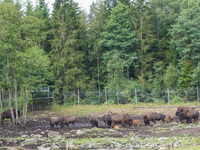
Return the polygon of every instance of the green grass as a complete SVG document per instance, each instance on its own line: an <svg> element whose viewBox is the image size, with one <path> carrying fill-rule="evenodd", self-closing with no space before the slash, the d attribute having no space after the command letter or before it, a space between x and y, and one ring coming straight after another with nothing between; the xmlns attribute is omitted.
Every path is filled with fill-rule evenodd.
<svg viewBox="0 0 200 150"><path fill-rule="evenodd" d="M170 114L174 114L176 110L176 108L137 108L140 107L161 107L172 106L176 106L176 107L185 105L192 106L197 106L197 102L189 102L185 103L178 103L167 105L169 104L150 103L139 103L138 105L132 104L128 104L120 105L122 104L116 105L107 105L109 106L103 105L81 105L78 107L77 105L65 106L60 106L58 105L54 107L54 110L50 110L55 112L54 116L55 115L74 116L87 116L91 114L92 113L96 113L99 115L103 114L109 111L111 111L117 113L122 113L137 114L139 115L150 112L162 112L166 113L166 112Z"/></svg>

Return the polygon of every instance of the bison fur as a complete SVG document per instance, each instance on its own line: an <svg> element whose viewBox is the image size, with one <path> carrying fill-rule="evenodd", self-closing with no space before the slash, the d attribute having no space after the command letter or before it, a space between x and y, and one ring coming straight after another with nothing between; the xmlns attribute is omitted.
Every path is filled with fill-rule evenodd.
<svg viewBox="0 0 200 150"><path fill-rule="evenodd" d="M91 116L90 114L89 120L93 128L94 127L98 127L98 115L96 114L92 114Z"/></svg>
<svg viewBox="0 0 200 150"><path fill-rule="evenodd" d="M50 127L53 128L54 128L54 126L55 124L57 128L58 125L61 125L62 121L63 123L64 118L58 117L50 117Z"/></svg>
<svg viewBox="0 0 200 150"><path fill-rule="evenodd" d="M11 111L9 110L7 110L1 113L2 124L5 122L3 122L5 118L10 118L12 123L12 118ZM14 118L16 118L16 110L14 107L13 111L14 115ZM20 112L18 109L18 117L20 117Z"/></svg>
<svg viewBox="0 0 200 150"><path fill-rule="evenodd" d="M61 128L65 127L63 126L66 125L68 127L71 122L74 126L74 124L76 120L77 119L73 116L70 116L68 117L63 118L63 121L61 123Z"/></svg>

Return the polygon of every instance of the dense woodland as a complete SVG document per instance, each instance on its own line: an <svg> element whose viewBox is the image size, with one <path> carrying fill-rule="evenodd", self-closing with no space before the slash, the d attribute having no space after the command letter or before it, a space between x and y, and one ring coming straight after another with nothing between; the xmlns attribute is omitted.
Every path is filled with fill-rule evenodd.
<svg viewBox="0 0 200 150"><path fill-rule="evenodd" d="M200 43L200 0L151 0L147 1L143 0L98 0L92 3L89 14L79 7L77 3L72 0L55 0L51 14L46 0L38 0L36 7L29 1L22 3L20 1L6 0L1 0L0 6L0 92L8 92L9 105L10 109L14 103L17 108L20 94L23 104L28 104L30 91L38 90L39 87L44 87L48 86L56 93L61 95L70 91L93 91L99 93L98 97L102 96L101 91L107 90L116 93L125 93L127 101L131 97L130 90L139 89L145 93L157 94L157 98L161 97L166 89L175 90L179 89L175 95L178 100L184 99L184 91L188 92L196 90L200 83ZM151 99L145 98L144 101L155 101ZM86 101L90 104L94 97ZM2 97L0 96L1 106L2 104ZM28 109L24 105L24 111ZM112 103L117 103L114 99Z"/></svg>

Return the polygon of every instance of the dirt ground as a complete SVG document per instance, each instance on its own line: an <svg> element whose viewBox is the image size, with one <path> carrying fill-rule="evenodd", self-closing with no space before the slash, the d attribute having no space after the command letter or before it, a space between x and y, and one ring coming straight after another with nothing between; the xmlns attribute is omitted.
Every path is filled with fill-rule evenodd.
<svg viewBox="0 0 200 150"><path fill-rule="evenodd" d="M24 140L16 137L21 137L22 135L26 135L30 136L34 134L39 134L43 136L41 137L47 137L48 139L48 132L50 131L54 131L59 132L61 136L62 135L66 133L71 133L66 137L70 139L73 138L86 138L86 135L77 135L74 131L74 133L69 131L75 130L92 129L92 127L87 116L83 116L85 117L78 117L76 118L76 122L74 126L71 123L69 127L63 127L65 128L56 127L53 129L50 128L49 123L49 118L47 117L43 117L41 118L39 117L35 119L28 119L28 123L27 124L26 129L22 129L15 127L10 126L10 120L6 120L4 124L5 125L0 124L0 149L7 149L4 147L9 146L20 146L22 141ZM185 134L192 136L199 136L200 134L200 127L198 126L191 128L182 128L180 129L176 127L178 127L180 123L176 123L175 121L168 124L163 124L159 121L155 124L157 125L150 124L150 126L146 126L142 123L140 127L134 127L128 126L118 129L119 134L103 134L103 132L99 135L99 131L95 131L94 130L92 135L90 135L91 138L102 137L118 138L122 138L125 136L123 135L128 135L130 131L135 133L137 136L142 138L149 137L168 137L179 136ZM101 117L100 116L99 121L99 127L97 128L104 129L109 129L105 125ZM134 120L142 120L142 116L132 115L131 114L131 118ZM25 147L25 149L36 149L38 145L30 145ZM43 112L39 111L41 112L33 112L32 115L33 116L37 114L41 114ZM16 140L7 140L10 138L16 138ZM161 130L159 129L165 130L165 132L157 132ZM170 129L174 128L174 130ZM96 134L94 134L94 132L96 132Z"/></svg>

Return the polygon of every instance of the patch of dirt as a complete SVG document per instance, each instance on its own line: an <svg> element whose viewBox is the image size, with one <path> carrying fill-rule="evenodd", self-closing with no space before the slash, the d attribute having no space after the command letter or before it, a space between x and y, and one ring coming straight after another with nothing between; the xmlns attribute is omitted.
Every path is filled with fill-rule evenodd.
<svg viewBox="0 0 200 150"><path fill-rule="evenodd" d="M12 127L9 120L5 121L4 125L0 124L0 147L5 146L20 146L23 139L17 139L13 141L14 140L10 141L6 139L11 138L21 137L22 135L26 135L30 136L34 134L39 134L43 136L41 137L48 137L48 132L50 131L54 131L58 132L62 135L66 133L71 133L66 137L69 138L85 138L89 136L89 137L93 138L98 137L102 137L123 138L125 134L126 135L129 135L131 131L132 132L139 137L144 138L148 136L149 137L168 137L177 136L177 137L183 134L187 134L192 136L196 136L200 135L200 127L184 128L178 128L179 124L174 122L167 124L162 124L162 123L158 121L154 126L152 122L151 122L150 126L146 126L142 123L139 128L135 126L133 129L132 127L127 125L127 126L120 128L117 130L117 134L105 134L105 132L109 132L109 130L101 130L103 131L96 130L92 130L92 134L90 135L77 135L76 132L71 132L74 130L92 129L92 127L87 116L83 116L85 117L78 117L76 118L76 122L74 126L71 124L67 127L62 128L59 126L52 129L50 127L49 122L49 118L47 117L38 118L36 119L32 119L32 117L28 118L28 122L26 128L27 129L21 129L14 127ZM103 121L102 117L100 117L99 120L99 126L98 128L104 129L108 129L110 128L106 127L104 122ZM142 116L135 115L131 115L131 118L135 120L142 120ZM24 148L28 149L33 149L37 148L38 145L30 145ZM34 112L32 116L37 115L41 115L42 111L38 112Z"/></svg>

